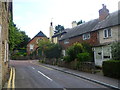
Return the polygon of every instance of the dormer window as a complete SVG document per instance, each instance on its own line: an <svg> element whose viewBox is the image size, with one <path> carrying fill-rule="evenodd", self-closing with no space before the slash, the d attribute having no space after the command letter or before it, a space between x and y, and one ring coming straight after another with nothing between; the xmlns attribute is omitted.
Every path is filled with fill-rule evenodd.
<svg viewBox="0 0 120 90"><path fill-rule="evenodd" d="M91 39L90 38L90 33L85 33L87 34L83 34L83 40Z"/></svg>
<svg viewBox="0 0 120 90"><path fill-rule="evenodd" d="M107 28L109 29L104 29L103 34L104 34L104 38L108 38L112 36L111 28Z"/></svg>

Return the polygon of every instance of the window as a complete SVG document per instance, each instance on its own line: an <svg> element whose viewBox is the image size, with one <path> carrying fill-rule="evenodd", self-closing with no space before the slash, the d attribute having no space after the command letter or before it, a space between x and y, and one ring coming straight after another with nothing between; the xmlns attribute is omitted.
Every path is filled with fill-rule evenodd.
<svg viewBox="0 0 120 90"><path fill-rule="evenodd" d="M5 1L5 8L7 12L7 1Z"/></svg>
<svg viewBox="0 0 120 90"><path fill-rule="evenodd" d="M83 40L91 39L90 38L90 33L85 33L87 34L83 34Z"/></svg>
<svg viewBox="0 0 120 90"><path fill-rule="evenodd" d="M65 39L67 40L64 40L64 44L68 44L69 43L69 39Z"/></svg>
<svg viewBox="0 0 120 90"><path fill-rule="evenodd" d="M63 57L64 56L66 55L66 51L64 50L62 50Z"/></svg>
<svg viewBox="0 0 120 90"><path fill-rule="evenodd" d="M0 26L0 40L1 38L1 30L2 28L0 24Z"/></svg>
<svg viewBox="0 0 120 90"><path fill-rule="evenodd" d="M112 33L110 28L106 29L104 31L104 38L108 38L112 36Z"/></svg>
<svg viewBox="0 0 120 90"><path fill-rule="evenodd" d="M31 52L34 48L34 44L30 44L30 50Z"/></svg>
<svg viewBox="0 0 120 90"><path fill-rule="evenodd" d="M7 60L7 41L5 40L4 48L5 46L4 53L4 62L8 61Z"/></svg>

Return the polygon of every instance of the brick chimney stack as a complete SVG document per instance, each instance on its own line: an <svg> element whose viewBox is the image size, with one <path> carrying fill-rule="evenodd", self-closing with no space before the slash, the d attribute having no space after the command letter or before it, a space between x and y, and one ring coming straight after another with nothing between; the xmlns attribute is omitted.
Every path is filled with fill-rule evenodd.
<svg viewBox="0 0 120 90"><path fill-rule="evenodd" d="M109 11L106 7L106 5L102 4L103 8L99 10L99 20L101 21L105 19L109 14Z"/></svg>

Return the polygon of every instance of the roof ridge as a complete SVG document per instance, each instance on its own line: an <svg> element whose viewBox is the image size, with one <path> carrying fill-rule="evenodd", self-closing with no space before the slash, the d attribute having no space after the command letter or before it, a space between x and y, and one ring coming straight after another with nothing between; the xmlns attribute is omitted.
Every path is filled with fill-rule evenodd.
<svg viewBox="0 0 120 90"><path fill-rule="evenodd" d="M36 37L48 37L41 31L34 36Z"/></svg>

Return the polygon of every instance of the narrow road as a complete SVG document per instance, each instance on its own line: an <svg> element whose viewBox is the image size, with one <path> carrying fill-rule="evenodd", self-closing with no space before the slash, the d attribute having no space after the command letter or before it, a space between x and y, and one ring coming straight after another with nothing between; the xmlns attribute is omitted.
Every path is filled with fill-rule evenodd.
<svg viewBox="0 0 120 90"><path fill-rule="evenodd" d="M29 62L31 61L15 61L11 60L10 63L11 66L15 67L16 71L15 86L17 88L107 88L103 86L86 80L80 78L75 76L71 75L55 70L52 69L44 66L42 65L36 65Z"/></svg>

